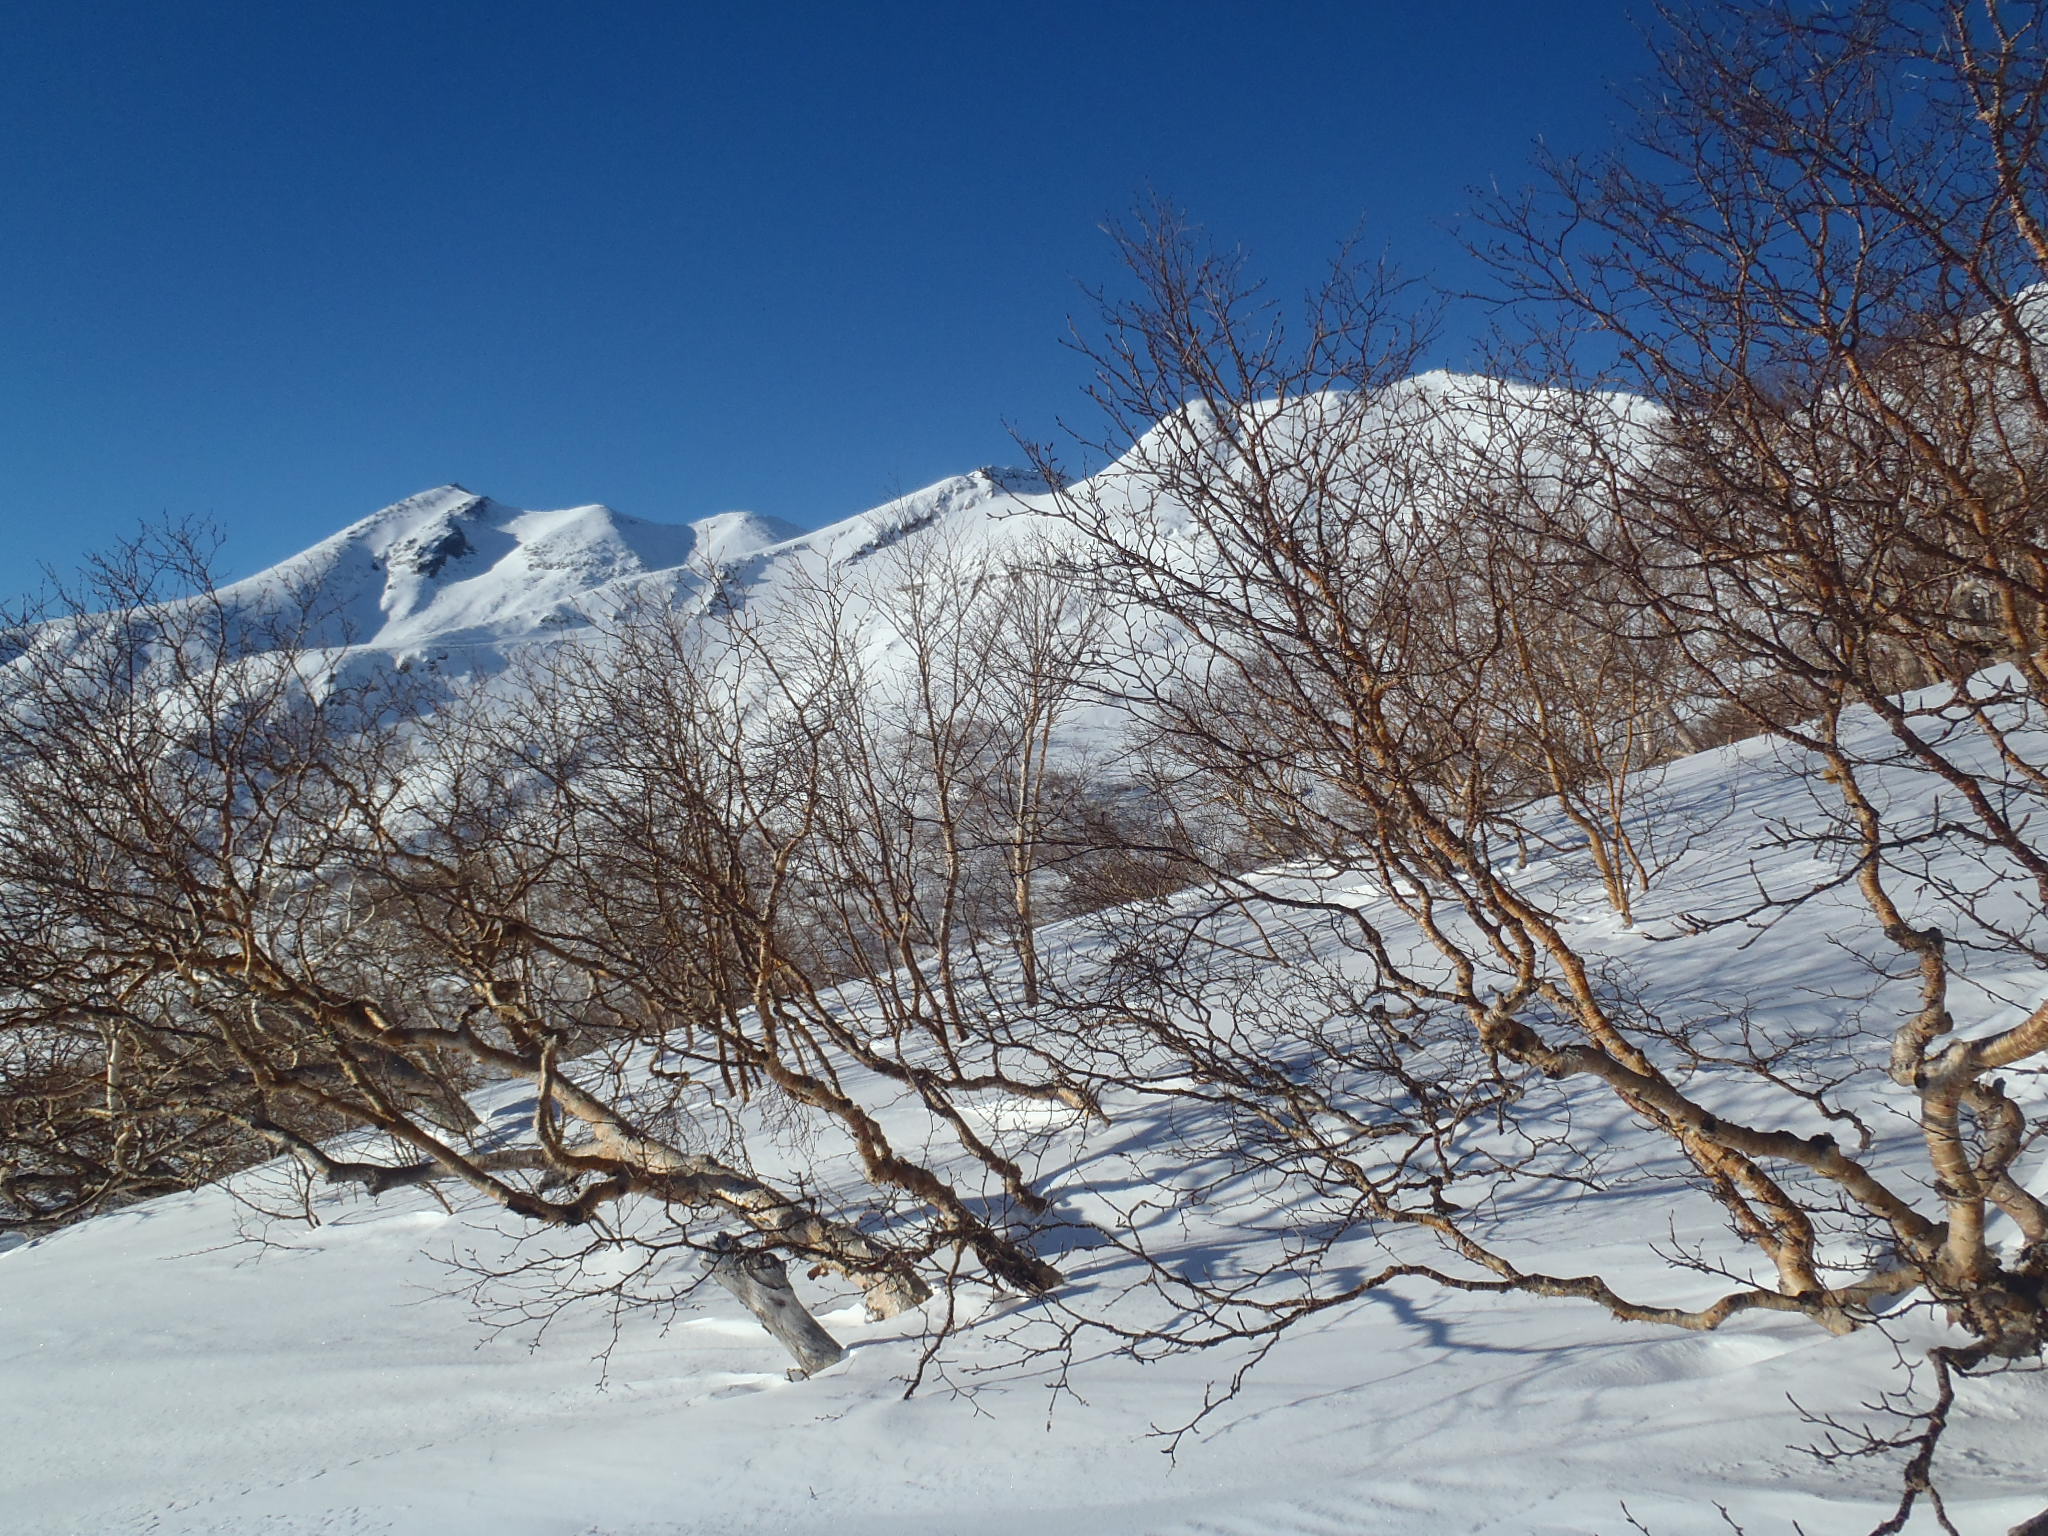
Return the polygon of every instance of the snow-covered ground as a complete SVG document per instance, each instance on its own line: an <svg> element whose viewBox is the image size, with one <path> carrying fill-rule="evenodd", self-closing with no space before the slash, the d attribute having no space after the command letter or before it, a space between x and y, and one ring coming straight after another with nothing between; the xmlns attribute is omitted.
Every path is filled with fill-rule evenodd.
<svg viewBox="0 0 2048 1536"><path fill-rule="evenodd" d="M230 1536L646 1536L733 1532L1409 1536L1431 1533L1708 1532L1805 1533L1860 1536L1896 1503L1895 1465L1825 1464L1804 1453L1825 1417L1859 1425L1940 1329L1922 1309L1841 1340L1795 1318L1752 1312L1704 1335L1615 1322L1591 1303L1445 1293L1408 1281L1299 1323L1192 1433L1177 1436L1245 1358L1230 1347L1140 1361L1098 1327L1157 1324L1168 1305L1126 1251L1084 1240L1091 1224L1138 1237L1168 1272L1249 1273L1273 1267L1301 1195L1211 1166L1193 1203L1187 1157L1227 1133L1189 1100L1124 1091L1105 1100L1106 1126L1003 1101L980 1109L1057 1209L1039 1244L1070 1280L1054 1299L1026 1303L974 1286L888 1323L867 1323L851 1291L798 1282L850 1356L812 1381L787 1382L783 1351L684 1254L653 1277L672 1303L619 1312L598 1298L507 1328L543 1273L483 1283L539 1254L543 1240L456 1190L321 1191L296 1215L294 1179L275 1165L0 1251L0 1533L221 1533ZM413 496L219 596L235 615L311 614L311 639L369 666L485 675L642 597L688 611L709 598L770 611L792 593L838 584L885 616L892 591L952 561L993 560L1058 527L1051 500L1017 476L985 471L949 480L810 534L733 512L681 527L638 522L599 507L528 513L451 486ZM1765 741L1676 764L1652 793L1670 863L1627 930L1568 856L1520 873L1594 961L1637 979L1666 1019L1736 1020L1812 1055L1882 1057L1887 1008L1867 913L1840 890L1759 929L1690 922L1814 884L1816 850L1775 836L1817 815L1809 779ZM1532 1138L1565 1125L1607 1172L1599 1188L1559 1180L1502 1201L1494 1236L1530 1266L1603 1277L1639 1301L1696 1305L1727 1283L1668 1263L1674 1251L1736 1258L1717 1207L1688 1191L1668 1149L1583 1087L1518 1106ZM2048 1378L2017 1373L1967 1385L1939 1465L1953 1515L1966 1533L2000 1531L2048 1505ZM1983 961L1955 1000L1965 1030L2042 995L2040 972ZM1906 1099L1878 1074L1860 1108L1881 1131L1872 1163L1897 1177L1912 1161ZM1091 964L1092 926L1079 920L1043 934L1046 967ZM1362 1229L1330 1255L1325 1284L1385 1261L1379 1238ZM480 1094L485 1119L504 1133L522 1120L526 1088ZM899 1103L890 1133L934 1160L946 1153ZM746 1120L749 1155L775 1175L775 1125ZM1177 539L1174 510L1131 497L1131 509ZM2048 1191L2040 1152L2019 1170L2031 1189ZM2017 1077L2012 1090L2040 1114L2041 1086ZM1307 876L1278 870L1273 889L1299 891ZM862 1197L849 1174L837 1192L858 1215Z"/></svg>
<svg viewBox="0 0 2048 1536"><path fill-rule="evenodd" d="M1144 1321L1161 1307L1127 1255L1061 1237L1129 1221L1164 1259L1225 1271L1270 1260L1282 1235L1228 1195L1170 1210L1187 1109L1129 1096L1109 1101L1106 1127L992 1102L989 1119L1027 1132L1038 1178L1069 1225L1046 1235L1071 1284L1056 1301L1025 1303L967 1286L957 1329L937 1340L944 1302L887 1323L865 1323L852 1294L798 1281L850 1356L814 1380L789 1383L781 1350L721 1291L618 1315L597 1301L568 1309L543 1330L488 1328L520 1294L505 1281L472 1295L476 1275L527 1253L514 1223L457 1195L320 1193L309 1221L262 1216L289 1194L277 1168L103 1217L0 1255L0 1530L24 1533L220 1533L224 1536L680 1536L681 1532L1044 1536L1044 1532L1421 1535L1728 1531L1718 1505L1750 1533L1863 1533L1895 1502L1893 1467L1824 1465L1799 1450L1820 1436L1807 1414L1858 1423L1938 1326L1919 1310L1842 1340L1794 1318L1750 1313L1707 1335L1620 1324L1581 1302L1449 1294L1406 1283L1299 1324L1191 1436L1169 1441L1242 1358L1225 1349L1141 1363L1085 1329L1066 1353L1045 1352L1074 1320ZM1853 895L1812 902L1767 930L1693 928L1677 918L1807 880L1811 850L1761 846L1770 821L1811 819L1810 790L1768 742L1752 742L1678 764L1656 793L1697 836L1626 931L1567 859L1530 875L1592 955L1637 968L1662 1000L1864 1050L1849 1034L1873 987ZM1518 1254L1555 1272L1596 1271L1645 1300L1697 1302L1721 1283L1670 1268L1657 1249L1724 1242L1719 1212L1669 1178L1667 1149L1583 1094L1523 1112L1578 1115L1575 1134L1627 1175L1601 1191L1559 1182L1519 1201L1500 1229ZM2042 1375L2014 1374L1968 1385L1940 1463L1953 1517L1967 1533L2000 1531L2048 1504ZM2038 974L1978 975L1979 1013L1996 994L2038 995ZM1910 1145L1878 1096L1865 1103L1896 1156ZM525 1090L480 1095L486 1118L511 1122ZM1088 925L1047 933L1049 950L1084 957ZM1335 1264L1380 1262L1374 1238L1362 1232ZM664 1283L685 1290L694 1269L677 1259ZM2022 1174L2048 1189L2038 1152Z"/></svg>

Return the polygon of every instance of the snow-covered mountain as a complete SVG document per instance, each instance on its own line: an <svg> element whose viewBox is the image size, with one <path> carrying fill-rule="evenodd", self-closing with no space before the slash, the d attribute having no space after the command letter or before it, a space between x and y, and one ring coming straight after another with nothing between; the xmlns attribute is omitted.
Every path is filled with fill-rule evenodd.
<svg viewBox="0 0 2048 1536"><path fill-rule="evenodd" d="M312 621L308 641L401 657L434 648L494 648L583 623L624 587L659 580L684 590L736 559L791 538L794 529L747 513L728 512L679 526L626 517L601 504L539 511L514 508L454 484L420 492L373 514L269 569L221 588L219 598L232 609L252 615L304 610Z"/></svg>
<svg viewBox="0 0 2048 1536"><path fill-rule="evenodd" d="M683 524L645 522L597 504L554 510L521 510L453 484L425 490L363 518L294 557L222 588L218 596L237 615L279 617L307 643L347 652L360 664L420 664L451 676L494 671L521 648L583 630L623 603L653 599L691 612L717 590L722 601L739 605L768 603L798 588L840 585L857 573L873 594L884 550L941 550L963 563L1002 558L1042 538L1071 533L1043 482L1032 471L986 467L945 479L810 532L747 512L728 511ZM1377 429L1395 426L1403 443L1482 443L1499 459L1504 435L1522 439L1504 450L1526 462L1546 423L1552 392L1435 372L1385 391L1361 411L1356 395L1304 396L1289 402L1278 420L1247 420L1277 442L1296 430L1327 430L1339 412L1361 444L1360 476L1385 473L1371 446ZM1193 407L1158 427L1078 489L1084 502L1142 520L1164 538L1185 541L1188 514L1137 468L1168 434L1180 434L1167 456L1219 439L1216 426ZM1573 399L1598 413L1610 442L1640 433L1650 408L1622 397ZM882 585L909 578L916 560L881 576Z"/></svg>
<svg viewBox="0 0 2048 1536"><path fill-rule="evenodd" d="M428 489L384 508L272 567L221 587L216 595L234 617L280 626L311 645L405 665L424 659L453 674L493 671L522 646L581 630L627 601L652 597L688 611L704 602L716 585L728 601L746 602L805 578L851 569L907 537L947 529L954 543L980 547L1019 539L1022 528L998 526L1013 515L1040 522L1047 498L1024 493L1032 479L1020 472L985 469L943 481L810 533L746 511L723 512L680 525L631 518L599 504L552 510L519 509L453 484Z"/></svg>
<svg viewBox="0 0 2048 1536"><path fill-rule="evenodd" d="M751 512L721 512L680 525L634 518L600 505L528 511L454 485L438 485L379 510L289 559L219 588L213 597L253 650L284 640L328 653L331 671L357 678L386 669L432 676L444 684L496 675L526 649L583 636L626 605L650 602L692 615L716 600L730 606L770 606L796 592L857 582L875 602L914 568L876 559L920 540L968 562L1014 551L1055 524L1042 482L1019 469L976 469L809 532Z"/></svg>

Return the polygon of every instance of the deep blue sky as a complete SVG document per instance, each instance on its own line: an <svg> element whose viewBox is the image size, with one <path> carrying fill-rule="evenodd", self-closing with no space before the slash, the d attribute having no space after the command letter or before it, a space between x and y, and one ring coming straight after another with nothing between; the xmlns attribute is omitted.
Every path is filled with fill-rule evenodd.
<svg viewBox="0 0 2048 1536"><path fill-rule="evenodd" d="M1059 344L1078 289L1114 271L1100 224L1148 189L1170 196L1287 286L1303 286L1337 239L1359 224L1406 268L1456 278L1457 248L1441 229L1485 180L1521 181L1532 141L1593 148L1614 109L1603 82L1641 71L1640 45L1622 0L1276 3L646 3L12 0L0 13L0 597L161 514L210 518L227 532L227 573L255 570L402 495L450 479L526 507L601 500L632 514L676 521L739 506L814 525L982 462L1014 462L1006 420L1039 437L1077 409L1078 364Z"/></svg>

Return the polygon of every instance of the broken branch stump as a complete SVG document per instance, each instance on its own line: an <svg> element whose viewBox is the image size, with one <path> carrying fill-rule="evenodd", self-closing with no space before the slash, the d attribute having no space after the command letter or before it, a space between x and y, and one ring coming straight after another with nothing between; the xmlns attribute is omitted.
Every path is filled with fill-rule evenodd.
<svg viewBox="0 0 2048 1536"><path fill-rule="evenodd" d="M743 1250L731 1234L722 1232L713 1236L708 1276L744 1304L770 1334L785 1347L797 1363L790 1379L808 1378L844 1358L846 1351L818 1322L795 1293L782 1260L770 1250Z"/></svg>

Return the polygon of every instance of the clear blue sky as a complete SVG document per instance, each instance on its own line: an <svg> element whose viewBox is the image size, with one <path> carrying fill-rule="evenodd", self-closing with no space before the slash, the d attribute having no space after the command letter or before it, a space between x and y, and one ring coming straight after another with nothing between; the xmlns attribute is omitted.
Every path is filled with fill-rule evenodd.
<svg viewBox="0 0 2048 1536"><path fill-rule="evenodd" d="M1476 183L1521 180L1532 140L1592 148L1614 112L1603 82L1641 71L1640 45L1622 0L1089 3L542 3L538 0L12 1L0 11L0 596L161 514L209 517L226 531L229 575L257 569L400 496L449 479L527 507L598 501L664 521L742 506L811 526L979 463L1015 461L1005 421L1041 437L1075 408L1080 369L1059 343L1081 282L1113 275L1100 224L1148 189L1169 196L1287 285L1302 286L1337 239L1359 224L1407 269L1455 277L1458 249L1442 230Z"/></svg>

